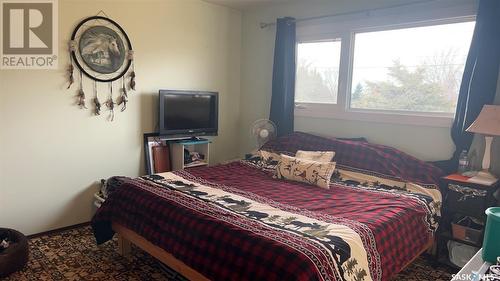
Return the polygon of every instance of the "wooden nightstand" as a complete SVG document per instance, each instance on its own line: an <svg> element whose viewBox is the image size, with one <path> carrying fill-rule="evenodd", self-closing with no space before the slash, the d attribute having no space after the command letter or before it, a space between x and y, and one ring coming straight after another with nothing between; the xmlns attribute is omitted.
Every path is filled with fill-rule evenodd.
<svg viewBox="0 0 500 281"><path fill-rule="evenodd" d="M438 261L458 268L459 267L449 262L449 256L447 244L450 240L481 249L484 233L484 226L480 229L463 231L463 229L457 229L457 225L455 225L455 234L461 233L460 238L453 234L453 228L452 224L457 222L460 218L466 216L484 224L486 221L485 209L496 205L496 201L494 194L500 185L498 181L489 186L475 183L471 183L466 180L469 178L456 174L452 174L441 179L441 190L443 194L442 219L437 233L436 242L436 258Z"/></svg>

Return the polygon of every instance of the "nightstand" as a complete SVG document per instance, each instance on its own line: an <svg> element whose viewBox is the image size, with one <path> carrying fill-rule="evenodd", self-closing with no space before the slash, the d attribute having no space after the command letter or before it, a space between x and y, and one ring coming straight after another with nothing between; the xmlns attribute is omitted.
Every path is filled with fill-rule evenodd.
<svg viewBox="0 0 500 281"><path fill-rule="evenodd" d="M478 249L481 248L484 234L484 224L486 221L485 209L496 205L496 201L494 194L500 185L498 181L489 186L475 183L467 182L468 178L457 174L452 174L441 179L441 190L443 195L442 218L437 234L436 241L436 259L440 262L450 265L458 269L458 267L449 261L448 241L455 241ZM459 222L463 217L470 217L469 221L475 225L475 227L462 227ZM482 228L479 224L483 224Z"/></svg>

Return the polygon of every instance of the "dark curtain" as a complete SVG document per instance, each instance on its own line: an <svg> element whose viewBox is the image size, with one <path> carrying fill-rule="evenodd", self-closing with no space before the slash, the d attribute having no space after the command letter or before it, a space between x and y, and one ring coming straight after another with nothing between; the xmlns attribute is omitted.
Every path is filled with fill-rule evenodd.
<svg viewBox="0 0 500 281"><path fill-rule="evenodd" d="M270 115L270 120L274 122L277 126L277 132L279 137L293 132L294 128L294 105L296 64L295 60L296 38L296 26L294 18L287 17L285 18L278 18L277 23L276 38L274 54L273 79L272 84L272 95Z"/></svg>
<svg viewBox="0 0 500 281"><path fill-rule="evenodd" d="M500 0L480 0L479 5L474 33L464 71L462 83L460 89L455 117L451 131L451 135L456 147L453 157L448 161L442 161L436 164L448 172L456 171L458 164L458 159L462 150L469 149L474 135L465 131L476 118L484 105L493 103L496 92L500 62Z"/></svg>

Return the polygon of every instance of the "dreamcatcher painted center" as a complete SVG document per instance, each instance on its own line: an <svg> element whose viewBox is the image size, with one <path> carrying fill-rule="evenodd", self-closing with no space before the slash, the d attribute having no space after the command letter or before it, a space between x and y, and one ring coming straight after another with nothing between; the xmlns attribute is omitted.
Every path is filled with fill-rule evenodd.
<svg viewBox="0 0 500 281"><path fill-rule="evenodd" d="M95 26L87 29L80 38L78 46L79 46L79 51L83 61L89 68L99 73L106 74L110 74L114 73L120 69L124 62L126 57L123 41L117 33L111 29L105 26Z"/></svg>

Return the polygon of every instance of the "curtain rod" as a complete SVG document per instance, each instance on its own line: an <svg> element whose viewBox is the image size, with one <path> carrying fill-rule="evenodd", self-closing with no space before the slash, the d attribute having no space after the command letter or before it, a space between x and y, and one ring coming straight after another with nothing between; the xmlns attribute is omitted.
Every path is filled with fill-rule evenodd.
<svg viewBox="0 0 500 281"><path fill-rule="evenodd" d="M314 20L333 17L349 15L363 14L367 14L368 15L372 12L382 10L395 8L423 3L439 1L440 0L419 0L421 1L416 1L408 3L392 5L378 8L362 10L357 11L347 12L332 14L317 16L298 19L293 20L293 21L298 22ZM272 22L264 23L266 22L261 22L260 24L260 28L265 28L276 25L276 22Z"/></svg>

